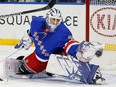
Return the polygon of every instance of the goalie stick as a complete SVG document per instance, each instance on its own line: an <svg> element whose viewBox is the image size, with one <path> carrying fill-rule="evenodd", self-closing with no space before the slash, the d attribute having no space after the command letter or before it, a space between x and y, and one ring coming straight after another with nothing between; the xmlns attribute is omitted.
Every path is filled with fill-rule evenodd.
<svg viewBox="0 0 116 87"><path fill-rule="evenodd" d="M1 62L7 59L22 49L17 49L16 51L4 58L5 59L0 60L0 62Z"/></svg>
<svg viewBox="0 0 116 87"><path fill-rule="evenodd" d="M51 0L51 2L48 2L50 3L46 6L41 8L30 10L20 12L9 14L4 15L0 15L0 18L3 18L13 16L26 14L39 11L47 10L51 8L55 5L57 0Z"/></svg>

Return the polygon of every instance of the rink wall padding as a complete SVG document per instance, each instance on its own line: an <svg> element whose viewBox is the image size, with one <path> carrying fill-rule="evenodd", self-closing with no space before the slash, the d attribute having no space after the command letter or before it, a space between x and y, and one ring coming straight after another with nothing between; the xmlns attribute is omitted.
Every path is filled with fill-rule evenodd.
<svg viewBox="0 0 116 87"><path fill-rule="evenodd" d="M21 40L18 39L0 39L0 45L15 45Z"/></svg>

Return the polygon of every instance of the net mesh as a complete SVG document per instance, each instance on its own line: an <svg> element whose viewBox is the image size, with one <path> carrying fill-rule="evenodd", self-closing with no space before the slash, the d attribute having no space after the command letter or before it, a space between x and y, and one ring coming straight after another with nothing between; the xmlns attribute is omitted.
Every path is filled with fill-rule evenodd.
<svg viewBox="0 0 116 87"><path fill-rule="evenodd" d="M116 0L91 0L90 4L99 5L116 5Z"/></svg>

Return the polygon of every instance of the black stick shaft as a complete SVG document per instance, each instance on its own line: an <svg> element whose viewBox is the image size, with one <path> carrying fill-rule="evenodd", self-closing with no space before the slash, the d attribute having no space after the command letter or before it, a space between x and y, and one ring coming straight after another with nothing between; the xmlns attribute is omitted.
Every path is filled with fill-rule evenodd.
<svg viewBox="0 0 116 87"><path fill-rule="evenodd" d="M51 0L51 2L46 6L45 7L36 9L25 11L15 13L3 15L0 15L0 18L9 17L10 16L21 15L35 12L40 11L47 10L51 8L56 4L56 0Z"/></svg>

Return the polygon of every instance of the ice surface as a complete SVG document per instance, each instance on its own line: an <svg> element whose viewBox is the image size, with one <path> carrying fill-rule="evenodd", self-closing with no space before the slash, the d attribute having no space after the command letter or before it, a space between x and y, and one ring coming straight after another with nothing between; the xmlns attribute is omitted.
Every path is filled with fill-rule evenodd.
<svg viewBox="0 0 116 87"><path fill-rule="evenodd" d="M6 81L0 82L0 87L94 87L92 86L101 87L116 87L116 73L114 73L116 69L116 65L114 65L112 66L108 67L110 68L106 67L106 68L103 75L104 76L106 80L106 84L104 85L95 85L81 84L77 82L76 84L76 82L72 82L58 81L53 81L48 79L44 80L46 79L15 79L11 78L13 79L9 78L4 80ZM3 59L8 58L9 54L10 56L13 52L17 52L16 51L13 47L14 46L0 46L0 76L2 77L3 72L2 61ZM28 51L22 50L11 56L9 58L15 58L22 55L28 56L27 55L34 51L34 48L30 48ZM104 63L106 62L101 62ZM111 69L112 67L112 71Z"/></svg>

